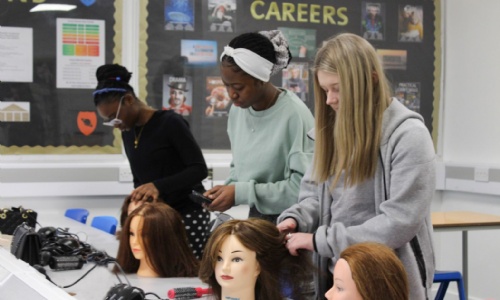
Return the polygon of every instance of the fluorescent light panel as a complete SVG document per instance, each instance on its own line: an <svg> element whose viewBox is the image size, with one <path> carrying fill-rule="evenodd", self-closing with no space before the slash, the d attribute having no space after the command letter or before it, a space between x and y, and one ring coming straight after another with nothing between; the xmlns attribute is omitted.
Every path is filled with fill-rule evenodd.
<svg viewBox="0 0 500 300"><path fill-rule="evenodd" d="M38 5L34 7L29 11L32 12L51 11L69 11L74 9L78 6L75 5L61 4L38 4Z"/></svg>

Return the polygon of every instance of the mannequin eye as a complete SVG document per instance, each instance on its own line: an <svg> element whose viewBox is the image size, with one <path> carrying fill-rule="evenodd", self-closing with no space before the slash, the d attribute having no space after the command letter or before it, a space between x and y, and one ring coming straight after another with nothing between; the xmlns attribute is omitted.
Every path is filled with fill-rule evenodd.
<svg viewBox="0 0 500 300"><path fill-rule="evenodd" d="M217 261L220 262L224 260L219 256L217 256Z"/></svg>

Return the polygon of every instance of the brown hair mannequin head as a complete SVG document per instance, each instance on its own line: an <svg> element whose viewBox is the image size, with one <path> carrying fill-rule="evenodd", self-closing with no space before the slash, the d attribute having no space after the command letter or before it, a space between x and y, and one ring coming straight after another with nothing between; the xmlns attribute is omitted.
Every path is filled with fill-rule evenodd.
<svg viewBox="0 0 500 300"><path fill-rule="evenodd" d="M261 219L251 218L244 220L231 220L224 223L217 228L211 235L208 241L201 264L200 269L199 276L202 281L209 284L213 291L215 298L219 300L224 291L218 281L216 272L217 264L221 258L221 248L224 242L232 237L236 238L244 247L255 253L255 259L257 260L259 273L255 284L254 291L255 299L282 299L280 279L290 283L294 288L294 295L293 299L301 299L299 288L308 278L307 273L303 271L310 269L310 263L304 255L294 256L290 255L285 245L284 234L279 232L275 224Z"/></svg>
<svg viewBox="0 0 500 300"><path fill-rule="evenodd" d="M140 270L150 270L143 276L164 277L196 277L198 270L198 263L188 243L187 237L182 219L178 212L165 203L161 202L154 203L145 203L137 209L133 210L127 218L123 227L120 240L120 244L117 257L117 261L126 273L137 273L141 276ZM140 247L142 250L142 255L144 259L137 259L134 254L131 248L131 239L134 237L140 238ZM139 229L135 233L132 227L135 218L140 221Z"/></svg>

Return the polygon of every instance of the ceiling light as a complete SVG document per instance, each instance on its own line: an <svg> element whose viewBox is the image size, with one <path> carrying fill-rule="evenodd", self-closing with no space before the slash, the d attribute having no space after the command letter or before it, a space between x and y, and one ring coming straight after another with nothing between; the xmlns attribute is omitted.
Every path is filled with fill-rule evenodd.
<svg viewBox="0 0 500 300"><path fill-rule="evenodd" d="M78 6L75 5L61 4L38 4L38 5L34 7L29 11L32 12L51 11L69 11L74 9Z"/></svg>

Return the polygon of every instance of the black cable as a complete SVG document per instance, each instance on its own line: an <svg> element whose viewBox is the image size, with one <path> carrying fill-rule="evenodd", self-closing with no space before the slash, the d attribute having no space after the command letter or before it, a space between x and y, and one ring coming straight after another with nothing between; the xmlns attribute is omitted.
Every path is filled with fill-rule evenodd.
<svg viewBox="0 0 500 300"><path fill-rule="evenodd" d="M60 288L68 288L74 285L80 281L85 277L93 270L99 265L96 264L89 270L73 283L69 285L63 286L61 286L55 283L46 273L46 272L45 268L41 267L39 268L34 266L35 268L36 269L45 276L47 280L55 285Z"/></svg>
<svg viewBox="0 0 500 300"><path fill-rule="evenodd" d="M124 272L122 268L116 260L112 260L114 261L110 261L113 262L115 264L120 271L120 272L123 276L127 282L128 287L129 286L132 286L129 281L127 277L125 272ZM118 273L115 273L116 276L120 283L122 283L121 279L119 278Z"/></svg>
<svg viewBox="0 0 500 300"><path fill-rule="evenodd" d="M156 296L154 297L158 297L156 298L160 300L165 300L163 299L159 296L156 294L152 292L147 292L149 293L145 293L144 296L151 295Z"/></svg>
<svg viewBox="0 0 500 300"><path fill-rule="evenodd" d="M95 265L83 275L77 280L73 283L69 285L65 286L60 286L58 287L64 288L68 288L74 285L80 281L85 277L98 266L97 264Z"/></svg>

